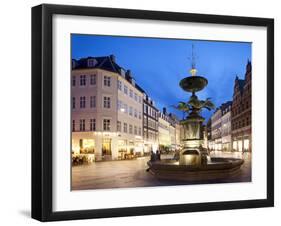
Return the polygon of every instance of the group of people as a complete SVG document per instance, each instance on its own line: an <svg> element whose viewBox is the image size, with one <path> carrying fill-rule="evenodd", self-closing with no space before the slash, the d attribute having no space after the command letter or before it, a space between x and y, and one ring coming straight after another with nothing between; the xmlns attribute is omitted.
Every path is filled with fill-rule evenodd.
<svg viewBox="0 0 281 226"><path fill-rule="evenodd" d="M161 154L159 150L157 150L155 154L152 150L151 152L150 159L152 162L155 161L160 161L161 160L161 156L160 158Z"/></svg>

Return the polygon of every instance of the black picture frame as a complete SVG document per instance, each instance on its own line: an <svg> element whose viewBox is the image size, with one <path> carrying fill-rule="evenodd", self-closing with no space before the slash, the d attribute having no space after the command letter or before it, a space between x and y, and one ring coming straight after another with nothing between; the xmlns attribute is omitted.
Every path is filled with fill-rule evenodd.
<svg viewBox="0 0 281 226"><path fill-rule="evenodd" d="M217 210L240 209L246 208L269 207L274 206L274 19L245 17L197 14L170 12L151 11L111 8L105 8L43 4L32 8L32 218L42 221L73 220L75 219L100 218L160 214ZM123 18L186 22L207 23L229 25L236 25L259 26L267 28L267 151L267 198L263 199L240 201L210 202L206 203L184 204L178 204L122 208L97 209L93 210L79 210L56 212L52 211L52 183L52 112L53 108L52 103L52 23L52 19L55 14L107 17L114 18Z"/></svg>

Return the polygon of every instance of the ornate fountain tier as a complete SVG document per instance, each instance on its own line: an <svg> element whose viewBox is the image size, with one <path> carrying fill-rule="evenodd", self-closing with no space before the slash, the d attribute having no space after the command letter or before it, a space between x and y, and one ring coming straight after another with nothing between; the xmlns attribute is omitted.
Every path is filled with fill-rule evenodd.
<svg viewBox="0 0 281 226"><path fill-rule="evenodd" d="M207 79L201 76L197 76L195 75L193 76L187 77L181 80L179 84L182 89L188 92L190 92L194 93L199 91L203 89L207 86L208 82Z"/></svg>

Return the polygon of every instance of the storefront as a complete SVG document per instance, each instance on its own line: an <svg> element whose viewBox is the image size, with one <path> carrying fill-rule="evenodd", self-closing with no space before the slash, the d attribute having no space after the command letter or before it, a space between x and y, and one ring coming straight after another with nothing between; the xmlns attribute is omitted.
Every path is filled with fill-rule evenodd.
<svg viewBox="0 0 281 226"><path fill-rule="evenodd" d="M250 141L250 137L248 136L244 136L246 137L239 137L234 139L232 145L233 151L243 152L247 152L251 151Z"/></svg>

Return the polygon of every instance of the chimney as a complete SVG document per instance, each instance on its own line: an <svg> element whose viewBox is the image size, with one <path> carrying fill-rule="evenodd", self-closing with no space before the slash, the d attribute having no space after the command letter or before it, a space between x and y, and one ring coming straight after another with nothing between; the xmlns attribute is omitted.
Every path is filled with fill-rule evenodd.
<svg viewBox="0 0 281 226"><path fill-rule="evenodd" d="M116 63L116 57L112 54L111 53L110 58L112 62Z"/></svg>
<svg viewBox="0 0 281 226"><path fill-rule="evenodd" d="M127 70L126 73L127 76L131 78L132 76L131 70Z"/></svg>

